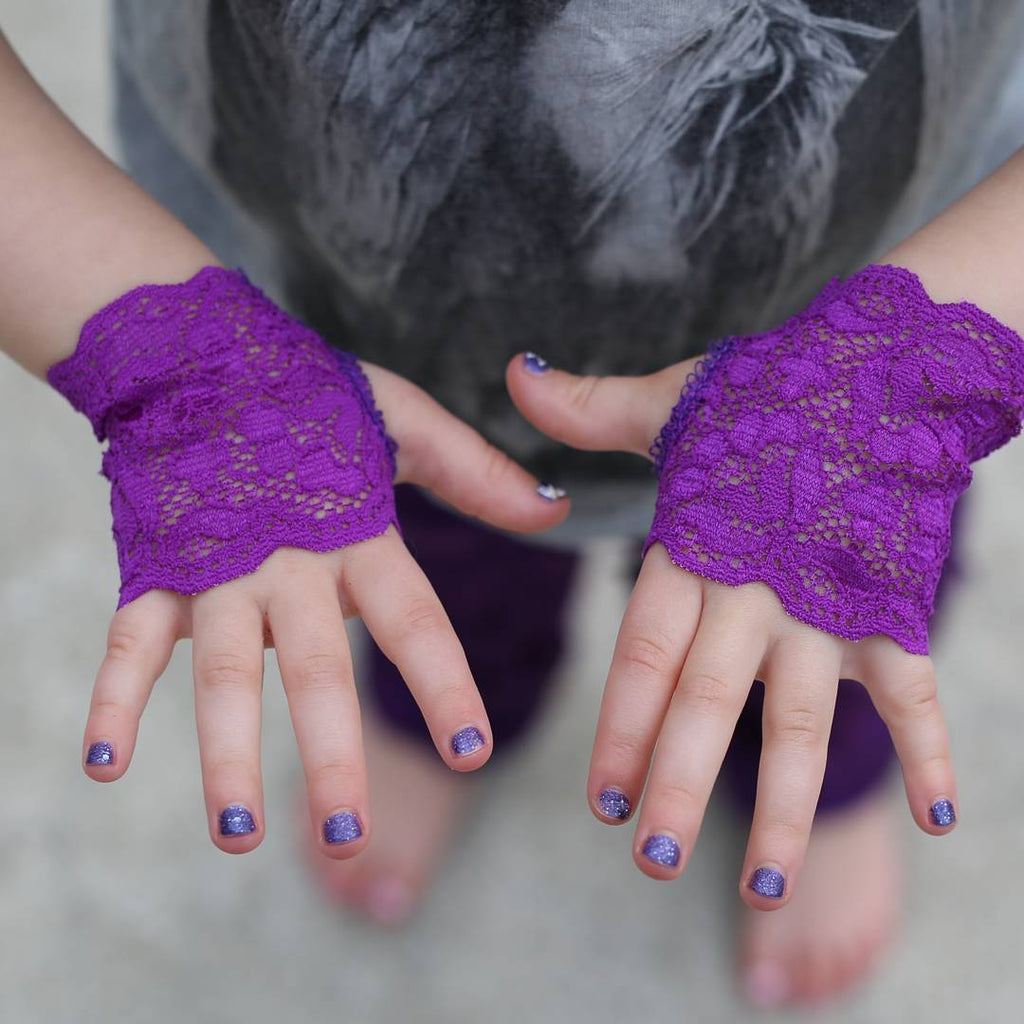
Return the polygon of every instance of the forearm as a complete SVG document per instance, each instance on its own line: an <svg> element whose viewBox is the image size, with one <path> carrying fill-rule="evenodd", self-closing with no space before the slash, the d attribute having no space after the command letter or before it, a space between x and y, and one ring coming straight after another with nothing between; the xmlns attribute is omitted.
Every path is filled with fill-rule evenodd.
<svg viewBox="0 0 1024 1024"><path fill-rule="evenodd" d="M935 302L969 300L1019 333L1024 334L1024 236L1024 152L1023 148L991 175L928 224L887 254L881 262L904 267L916 273Z"/></svg>
<svg viewBox="0 0 1024 1024"><path fill-rule="evenodd" d="M202 267L218 261L202 242L101 153L71 123L34 82L0 32L0 348L38 377L74 350L79 330L90 314L134 286L144 283L169 283L185 280Z"/></svg>

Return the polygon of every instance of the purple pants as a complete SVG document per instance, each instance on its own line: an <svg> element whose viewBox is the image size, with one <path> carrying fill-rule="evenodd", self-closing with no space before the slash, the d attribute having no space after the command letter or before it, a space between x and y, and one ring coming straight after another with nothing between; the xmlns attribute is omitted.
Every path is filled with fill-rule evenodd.
<svg viewBox="0 0 1024 1024"><path fill-rule="evenodd" d="M521 541L443 510L406 485L395 488L399 517L407 544L437 591L465 648L468 661L487 708L497 750L507 750L531 725L545 701L564 643L566 619L580 555ZM841 808L875 787L884 779L895 756L888 732L860 683L840 679L825 776L818 805L818 813ZM723 769L722 782L743 811L753 809L761 744L762 683L754 686L738 723ZM395 667L374 647L371 655L370 692L379 713L393 728L431 742L418 708ZM942 599L958 569L950 556L937 597Z"/></svg>

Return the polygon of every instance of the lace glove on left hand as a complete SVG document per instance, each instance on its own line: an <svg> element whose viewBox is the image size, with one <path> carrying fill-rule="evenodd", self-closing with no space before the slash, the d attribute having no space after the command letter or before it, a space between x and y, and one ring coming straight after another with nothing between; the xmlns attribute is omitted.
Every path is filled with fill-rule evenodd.
<svg viewBox="0 0 1024 1024"><path fill-rule="evenodd" d="M1012 331L970 303L934 304L913 272L890 266L869 266L844 282L833 280L809 306L776 329L757 336L725 339L698 367L652 450L661 477L656 511L646 547L660 541L676 565L711 580L732 585L760 581L772 587L790 616L849 641L880 633L892 637L910 654L928 652L927 626L942 565L949 551L952 505L972 480L971 465L1019 432L1024 411L1024 342Z"/></svg>

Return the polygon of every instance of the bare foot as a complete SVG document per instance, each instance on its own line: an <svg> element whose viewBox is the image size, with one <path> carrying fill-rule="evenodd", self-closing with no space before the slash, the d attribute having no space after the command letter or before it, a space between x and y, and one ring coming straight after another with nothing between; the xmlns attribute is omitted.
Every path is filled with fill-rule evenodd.
<svg viewBox="0 0 1024 1024"><path fill-rule="evenodd" d="M366 712L363 726L373 819L370 843L362 853L348 861L334 861L320 854L311 837L306 840L307 859L318 883L337 901L361 912L380 925L397 926L406 922L417 909L453 837L455 828L475 784L473 780L444 766L430 742L417 742L393 732Z"/></svg>
<svg viewBox="0 0 1024 1024"><path fill-rule="evenodd" d="M787 905L775 912L743 911L740 935L740 980L745 993L754 1005L764 1008L826 1000L855 985L872 971L898 926L902 901L901 859L896 822L897 800L887 789L871 795L849 809L826 815L814 827L807 856L795 893Z"/></svg>

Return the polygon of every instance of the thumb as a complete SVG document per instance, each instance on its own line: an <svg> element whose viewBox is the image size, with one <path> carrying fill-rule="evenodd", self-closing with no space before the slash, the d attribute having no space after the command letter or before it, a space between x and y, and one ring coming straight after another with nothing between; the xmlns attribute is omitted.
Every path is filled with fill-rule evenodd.
<svg viewBox="0 0 1024 1024"><path fill-rule="evenodd" d="M616 377L578 376L551 368L533 353L513 357L506 370L506 382L511 398L524 417L541 431L554 439L583 450L624 451L649 457L649 449L670 415L684 383L698 361L695 357L643 377Z"/></svg>
<svg viewBox="0 0 1024 1024"><path fill-rule="evenodd" d="M559 490L540 485L537 479L411 382L378 366L360 361L384 418L387 432L398 443L396 482L411 482L426 488L462 512L499 528L524 533L541 532L560 524L569 514L569 502Z"/></svg>

